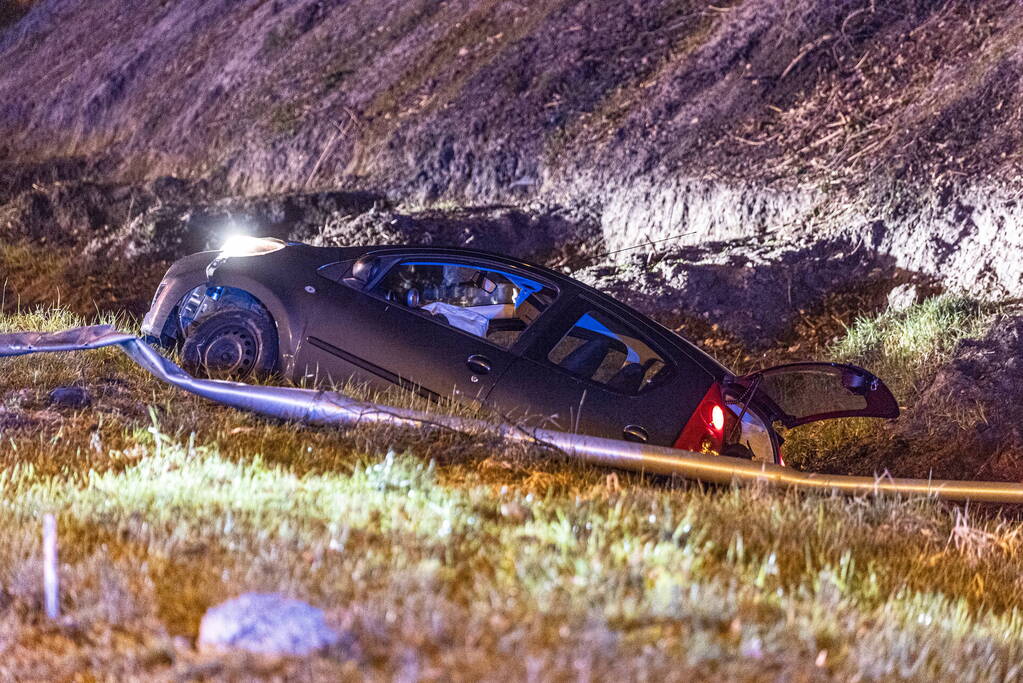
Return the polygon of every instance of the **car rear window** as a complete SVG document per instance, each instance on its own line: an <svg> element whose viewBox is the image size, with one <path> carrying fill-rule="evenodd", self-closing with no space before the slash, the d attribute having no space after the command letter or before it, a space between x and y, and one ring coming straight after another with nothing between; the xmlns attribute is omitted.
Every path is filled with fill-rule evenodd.
<svg viewBox="0 0 1023 683"><path fill-rule="evenodd" d="M637 333L616 318L600 311L592 310L583 314L548 354L548 359L554 364L575 375L627 394L637 394L659 382L668 374L669 367L662 357Z"/></svg>

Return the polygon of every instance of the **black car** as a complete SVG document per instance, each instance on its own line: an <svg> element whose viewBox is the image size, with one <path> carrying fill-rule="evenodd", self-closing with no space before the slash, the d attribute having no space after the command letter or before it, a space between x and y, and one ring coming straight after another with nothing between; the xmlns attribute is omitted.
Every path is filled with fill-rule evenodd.
<svg viewBox="0 0 1023 683"><path fill-rule="evenodd" d="M180 345L185 363L194 370L237 378L274 372L298 383L361 381L379 388L403 386L435 400L447 397L489 405L512 421L580 433L781 463L780 437L772 427L776 422L792 427L823 419L859 416L895 418L900 409L881 380L857 366L801 362L738 377L682 337L602 293L557 272L503 256L463 248L389 247L316 247L266 238L243 237L231 239L224 249L190 255L173 264L159 286L142 328L149 339L165 346Z"/></svg>

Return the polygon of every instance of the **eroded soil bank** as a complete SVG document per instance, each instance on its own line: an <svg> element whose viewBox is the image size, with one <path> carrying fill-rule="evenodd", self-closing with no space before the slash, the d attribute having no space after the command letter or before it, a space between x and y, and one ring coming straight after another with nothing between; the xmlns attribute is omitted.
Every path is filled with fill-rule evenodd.
<svg viewBox="0 0 1023 683"><path fill-rule="evenodd" d="M393 202L380 193L335 191L248 197L223 195L208 182L163 177L140 185L81 179L86 170L54 164L44 166L7 166L8 185L0 196L0 228L6 236L9 268L19 262L23 278L10 281L8 302L25 304L55 302L57 289L66 293L88 282L105 292L99 297L87 290L62 302L82 312L120 307L141 315L165 265L186 254L218 246L231 233L244 232L322 244L377 244L402 243L476 247L555 267L613 294L676 330L743 352L763 352L780 344L813 346L832 340L815 329L823 323L832 336L857 315L881 308L891 287L914 282L918 297L943 289L940 279L899 268L894 259L877 256L846 238L821 239L800 243L779 234L709 235L700 244L684 245L660 237L625 246L610 237L594 212L539 203L472 206L421 207ZM37 248L49 249L49 257L30 269ZM30 281L23 279L27 271L38 276Z"/></svg>
<svg viewBox="0 0 1023 683"><path fill-rule="evenodd" d="M371 3L230 1L161 3L19 1L0 29L0 61L17 66L0 72L0 156L20 166L41 163L41 174L128 188L146 187L165 177L179 178L206 198L341 194L345 203L379 197L405 214L433 208L508 206L527 216L557 219L554 230L579 245L595 245L594 226L608 251L663 239L661 249L690 246L728 255L807 250L827 262L857 254L867 271L908 272L983 297L1023 296L1023 152L1019 131L1023 129L1023 6L1013 0L743 0L711 6L686 0L545 2L387 0ZM302 236L352 237L326 223L296 228ZM163 229L132 250L162 249ZM271 224L295 223L283 199L285 214L269 216ZM555 262L539 252L543 237L523 250ZM171 186L164 184L162 202L175 203ZM2 178L0 185L26 187L22 179ZM529 242L536 230L516 229ZM513 248L497 237L491 248Z"/></svg>

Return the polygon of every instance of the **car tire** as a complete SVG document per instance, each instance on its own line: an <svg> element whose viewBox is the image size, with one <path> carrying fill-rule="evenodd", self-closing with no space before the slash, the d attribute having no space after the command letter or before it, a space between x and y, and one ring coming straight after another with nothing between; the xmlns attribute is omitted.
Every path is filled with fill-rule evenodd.
<svg viewBox="0 0 1023 683"><path fill-rule="evenodd" d="M274 323L268 314L260 310L231 308L214 311L194 322L191 326L182 348L183 366L192 374L218 378L239 380L272 374L276 367L278 351L278 339Z"/></svg>

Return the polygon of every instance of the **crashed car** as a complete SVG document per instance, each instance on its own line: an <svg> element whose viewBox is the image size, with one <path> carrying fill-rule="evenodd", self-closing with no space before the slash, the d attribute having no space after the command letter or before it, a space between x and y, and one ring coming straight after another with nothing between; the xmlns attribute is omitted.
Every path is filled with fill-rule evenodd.
<svg viewBox="0 0 1023 683"><path fill-rule="evenodd" d="M300 384L360 382L381 390L401 386L435 401L447 398L490 406L510 422L774 463L783 463L777 424L790 428L832 418L859 417L895 418L900 410L884 382L862 368L836 363L797 363L737 376L689 341L612 298L555 271L499 255L469 249L401 246L373 247L316 247L269 238L235 237L220 250L193 254L173 263L160 284L142 326L148 340L166 347L178 346L190 370L238 379L275 373Z"/></svg>

